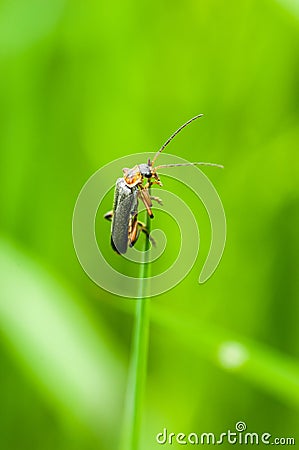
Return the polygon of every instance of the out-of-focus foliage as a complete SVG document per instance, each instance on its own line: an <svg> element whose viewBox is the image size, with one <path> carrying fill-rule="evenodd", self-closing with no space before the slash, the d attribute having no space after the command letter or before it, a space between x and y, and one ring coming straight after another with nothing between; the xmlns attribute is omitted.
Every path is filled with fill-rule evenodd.
<svg viewBox="0 0 299 450"><path fill-rule="evenodd" d="M116 449L120 433L134 301L114 297L91 283L79 265L72 245L71 226L73 207L82 185L95 170L115 158L141 151L155 151L179 124L201 112L206 116L179 136L167 150L190 160L214 161L224 164L225 170L204 169L216 187L225 206L228 228L227 246L220 266L207 284L199 285L196 280L210 244L210 226L204 209L188 189L166 177L163 184L184 198L200 223L201 241L200 257L188 277L173 290L153 299L151 307L151 332L142 449L158 448L154 436L166 426L171 432L220 432L233 429L237 420L244 420L251 431L297 437L299 413L299 311L298 266L299 18L295 2L269 0L157 2L104 2L4 0L0 6L0 188L1 208L0 275L1 279L0 306L1 357L0 361L1 449ZM109 223L97 223L98 238L109 256ZM170 238L176 234L175 224L158 214L154 221ZM171 254L174 258L178 247L174 242ZM109 210L113 192L105 204Z"/></svg>

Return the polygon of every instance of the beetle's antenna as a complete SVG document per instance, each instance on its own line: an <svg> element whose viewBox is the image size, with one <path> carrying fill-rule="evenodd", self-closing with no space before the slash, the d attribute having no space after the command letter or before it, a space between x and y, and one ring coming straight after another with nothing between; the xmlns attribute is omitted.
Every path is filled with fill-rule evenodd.
<svg viewBox="0 0 299 450"><path fill-rule="evenodd" d="M194 162L190 163L172 164L160 165L154 168L157 169L170 167L187 166L200 165L211 166L221 168L222 168L223 170L224 166L219 164L206 162Z"/></svg>
<svg viewBox="0 0 299 450"><path fill-rule="evenodd" d="M203 114L200 114L192 118L185 123L176 130L168 139L159 150L158 150L153 159L151 162L151 165L154 165L153 164L159 155L164 149L179 132L189 124L193 121L203 116Z"/></svg>

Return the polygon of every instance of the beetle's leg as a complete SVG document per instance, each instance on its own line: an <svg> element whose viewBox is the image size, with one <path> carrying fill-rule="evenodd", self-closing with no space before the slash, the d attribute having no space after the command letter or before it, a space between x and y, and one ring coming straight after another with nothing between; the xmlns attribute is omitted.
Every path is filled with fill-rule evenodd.
<svg viewBox="0 0 299 450"><path fill-rule="evenodd" d="M152 244L152 245L156 246L156 242L152 236L151 235L149 231L144 223L140 221L138 221L139 231L141 231L145 233L147 237L150 241Z"/></svg>
<svg viewBox="0 0 299 450"><path fill-rule="evenodd" d="M150 207L152 207L151 197L149 192L147 188L143 187L142 189L141 187L141 197L143 197L149 206Z"/></svg>
<svg viewBox="0 0 299 450"><path fill-rule="evenodd" d="M158 184L159 186L163 186L162 181L161 183L160 179L155 177L155 178L153 181L152 179L146 183L143 187L144 189L148 189L154 184Z"/></svg>
<svg viewBox="0 0 299 450"><path fill-rule="evenodd" d="M151 209L152 205L151 199L148 190L145 188L140 188L139 192L139 196L143 202L150 217L151 218L155 217L154 216Z"/></svg>
<svg viewBox="0 0 299 450"><path fill-rule="evenodd" d="M131 221L129 229L128 238L129 242L129 246L131 247L135 244L138 239L139 233L138 229L138 225L137 214L135 214L131 219Z"/></svg>
<svg viewBox="0 0 299 450"><path fill-rule="evenodd" d="M129 246L132 247L134 246L138 239L141 231L145 233L147 237L154 246L157 245L155 241L151 236L145 224L144 223L137 220L137 215L136 215L132 218L132 222L129 233Z"/></svg>
<svg viewBox="0 0 299 450"><path fill-rule="evenodd" d="M110 221L112 221L113 213L113 211L111 211L107 212L104 216L104 218Z"/></svg>
<svg viewBox="0 0 299 450"><path fill-rule="evenodd" d="M156 201L161 205L163 205L163 203L161 199L161 198L154 196L149 197L152 198L150 199Z"/></svg>
<svg viewBox="0 0 299 450"><path fill-rule="evenodd" d="M163 185L156 171L155 171L153 175L153 176L155 179L156 180L152 183L159 184L157 185L163 186Z"/></svg>

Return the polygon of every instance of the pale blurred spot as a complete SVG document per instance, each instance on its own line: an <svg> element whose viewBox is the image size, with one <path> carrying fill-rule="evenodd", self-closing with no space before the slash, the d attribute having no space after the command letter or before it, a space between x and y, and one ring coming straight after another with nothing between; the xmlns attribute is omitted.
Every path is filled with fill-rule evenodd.
<svg viewBox="0 0 299 450"><path fill-rule="evenodd" d="M218 355L221 365L226 368L237 368L241 366L248 360L249 356L248 352L244 345L238 342L230 341L232 342L225 342L220 346Z"/></svg>
<svg viewBox="0 0 299 450"><path fill-rule="evenodd" d="M277 0L279 4L280 3L283 6L290 12L299 17L299 0Z"/></svg>

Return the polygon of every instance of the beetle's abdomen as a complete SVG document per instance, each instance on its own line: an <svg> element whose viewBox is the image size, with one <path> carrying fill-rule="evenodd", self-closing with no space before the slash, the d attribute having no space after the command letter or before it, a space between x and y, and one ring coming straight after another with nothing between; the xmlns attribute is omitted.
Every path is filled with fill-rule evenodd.
<svg viewBox="0 0 299 450"><path fill-rule="evenodd" d="M137 192L138 188L136 187L131 188L127 186L125 181L123 178L119 178L116 183L114 200L113 213L111 236L111 244L113 249L119 253L122 254L127 251L128 243L128 234L131 217L137 213L137 206L138 201L137 196Z"/></svg>

